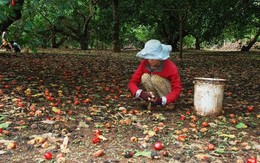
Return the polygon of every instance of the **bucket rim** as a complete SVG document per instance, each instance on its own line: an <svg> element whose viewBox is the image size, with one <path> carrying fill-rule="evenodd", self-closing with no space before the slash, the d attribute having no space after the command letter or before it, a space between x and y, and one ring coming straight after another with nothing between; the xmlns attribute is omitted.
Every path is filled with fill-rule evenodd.
<svg viewBox="0 0 260 163"><path fill-rule="evenodd" d="M215 78L211 78L199 77L195 77L194 80L201 80L214 81L223 81L223 82L227 80L225 79Z"/></svg>

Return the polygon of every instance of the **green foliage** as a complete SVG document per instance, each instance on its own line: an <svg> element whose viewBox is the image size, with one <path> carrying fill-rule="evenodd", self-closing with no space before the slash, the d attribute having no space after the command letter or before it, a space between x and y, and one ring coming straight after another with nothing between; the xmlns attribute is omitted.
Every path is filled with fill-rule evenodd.
<svg viewBox="0 0 260 163"><path fill-rule="evenodd" d="M145 26L141 25L137 28L132 30L134 31L133 32L135 36L137 39L137 40L145 42L149 39L153 38L153 37L155 30L154 28L150 26Z"/></svg>
<svg viewBox="0 0 260 163"><path fill-rule="evenodd" d="M191 35L187 35L189 36L185 36L183 39L183 43L187 48L191 48L194 47L195 42L195 38Z"/></svg>
<svg viewBox="0 0 260 163"><path fill-rule="evenodd" d="M5 5L11 2L9 1L11 0L1 0L0 2L0 6Z"/></svg>
<svg viewBox="0 0 260 163"><path fill-rule="evenodd" d="M158 1L154 0L148 1L127 0L119 2L120 40L122 46L132 44L138 47L142 46L142 43L153 37L169 44L178 45L180 23L183 22L184 40L185 47L193 47L196 39L199 43L208 44L214 43L224 39L230 40L246 38L250 39L256 32L259 27L259 2L256 0L245 1L241 0L230 0L232 1L218 0L213 1L207 0L203 1L195 0L179 0L175 1L165 0ZM88 46L95 48L101 46L107 48L112 47L113 25L113 12L110 0L106 0L98 1L97 5L94 0L65 0L25 0L23 7L23 14L21 20L15 22L9 28L9 37L14 40L25 46L32 47L48 47L52 46L54 38L57 42L66 37L68 41L63 44L71 47ZM14 14L9 0L2 0L0 3L0 23L8 17Z"/></svg>
<svg viewBox="0 0 260 163"><path fill-rule="evenodd" d="M7 19L7 17L13 15L13 11L9 4L10 1L8 0L1 0L0 3L0 22L1 22Z"/></svg>

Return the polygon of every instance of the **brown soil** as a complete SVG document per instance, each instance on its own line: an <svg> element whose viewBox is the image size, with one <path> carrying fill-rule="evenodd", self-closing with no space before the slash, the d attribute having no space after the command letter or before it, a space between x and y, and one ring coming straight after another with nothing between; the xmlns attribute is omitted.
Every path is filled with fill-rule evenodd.
<svg viewBox="0 0 260 163"><path fill-rule="evenodd" d="M174 109L170 110L149 111L141 107L139 100L135 99L130 95L127 84L132 74L137 67L139 62L134 52L113 53L108 51L50 50L51 51L41 51L37 54L22 54L0 53L0 125L3 130L0 134L0 162L67 162L71 163L82 162L130 162L134 163L139 162L244 162L250 157L259 157L259 150L260 146L259 139L260 134L259 125L259 98L260 94L259 89L260 53L256 52L243 53L239 52L186 52L180 61L175 53L171 58L179 68L183 86L183 91ZM222 115L206 117L195 115L193 111L194 77L210 77L227 79L224 95L223 111ZM101 142L93 144L92 140L97 129L102 130ZM163 150L159 151L154 150L153 144L158 141L163 142ZM48 151L52 152L53 156L52 160L46 160L43 155ZM10 142L15 142L17 148L9 149ZM99 156L93 156L99 150L103 150L103 154ZM134 156L129 158L124 153L134 152ZM205 120L210 125L206 128L201 125ZM215 146L213 150L208 149L209 142ZM158 158L151 157L151 153L157 154ZM186 120L181 120L180 115L185 115ZM160 130L155 133L155 126ZM253 111L247 110L253 106ZM166 151L168 156L162 154Z"/></svg>

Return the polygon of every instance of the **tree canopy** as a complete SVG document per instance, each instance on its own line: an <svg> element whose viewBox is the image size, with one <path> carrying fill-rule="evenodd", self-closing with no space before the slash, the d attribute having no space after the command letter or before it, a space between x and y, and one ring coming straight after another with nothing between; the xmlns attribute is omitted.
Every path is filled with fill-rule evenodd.
<svg viewBox="0 0 260 163"><path fill-rule="evenodd" d="M114 0L80 0L76 1L72 0L57 0L53 1L49 0L2 0L0 3L0 31L9 30L9 39L15 40L21 44L30 48L41 47L54 47L52 48L65 47L80 48L84 50L91 48L113 49L114 51L118 51L122 48L129 45L137 47L142 47L143 43L149 39L156 38L164 42L172 45L174 50L179 50L180 46L180 39L191 37L194 41L192 46L199 50L203 46L218 42L223 42L223 40L232 40L247 39L247 42L241 50L249 50L258 39L260 29L259 16L260 2L256 0L233 0L229 1L221 0L206 0L202 1L196 0L180 0L174 1L168 0L154 1L156 0L146 1L128 0L124 1Z"/></svg>

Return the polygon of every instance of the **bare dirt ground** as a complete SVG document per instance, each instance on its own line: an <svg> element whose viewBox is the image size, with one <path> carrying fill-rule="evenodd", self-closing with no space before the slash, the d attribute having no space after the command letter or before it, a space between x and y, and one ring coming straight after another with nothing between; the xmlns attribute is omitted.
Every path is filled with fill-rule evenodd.
<svg viewBox="0 0 260 163"><path fill-rule="evenodd" d="M259 101L260 93L260 52L243 53L239 52L213 52L193 51L185 52L181 61L174 52L171 58L179 68L183 86L183 91L174 110L149 111L140 106L140 101L132 97L127 87L128 82L138 65L139 61L135 56L135 52L129 52L113 53L109 51L98 51L62 50L41 50L36 54L22 54L0 53L0 162L66 162L70 163L87 162L127 162L131 163L142 162L232 162L242 163L255 159L260 160L260 125ZM210 77L227 79L224 95L223 110L220 116L201 116L194 114L193 100L194 92L193 77ZM154 150L155 141L163 144L162 150ZM43 156L47 152L51 152L52 157L49 161Z"/></svg>

